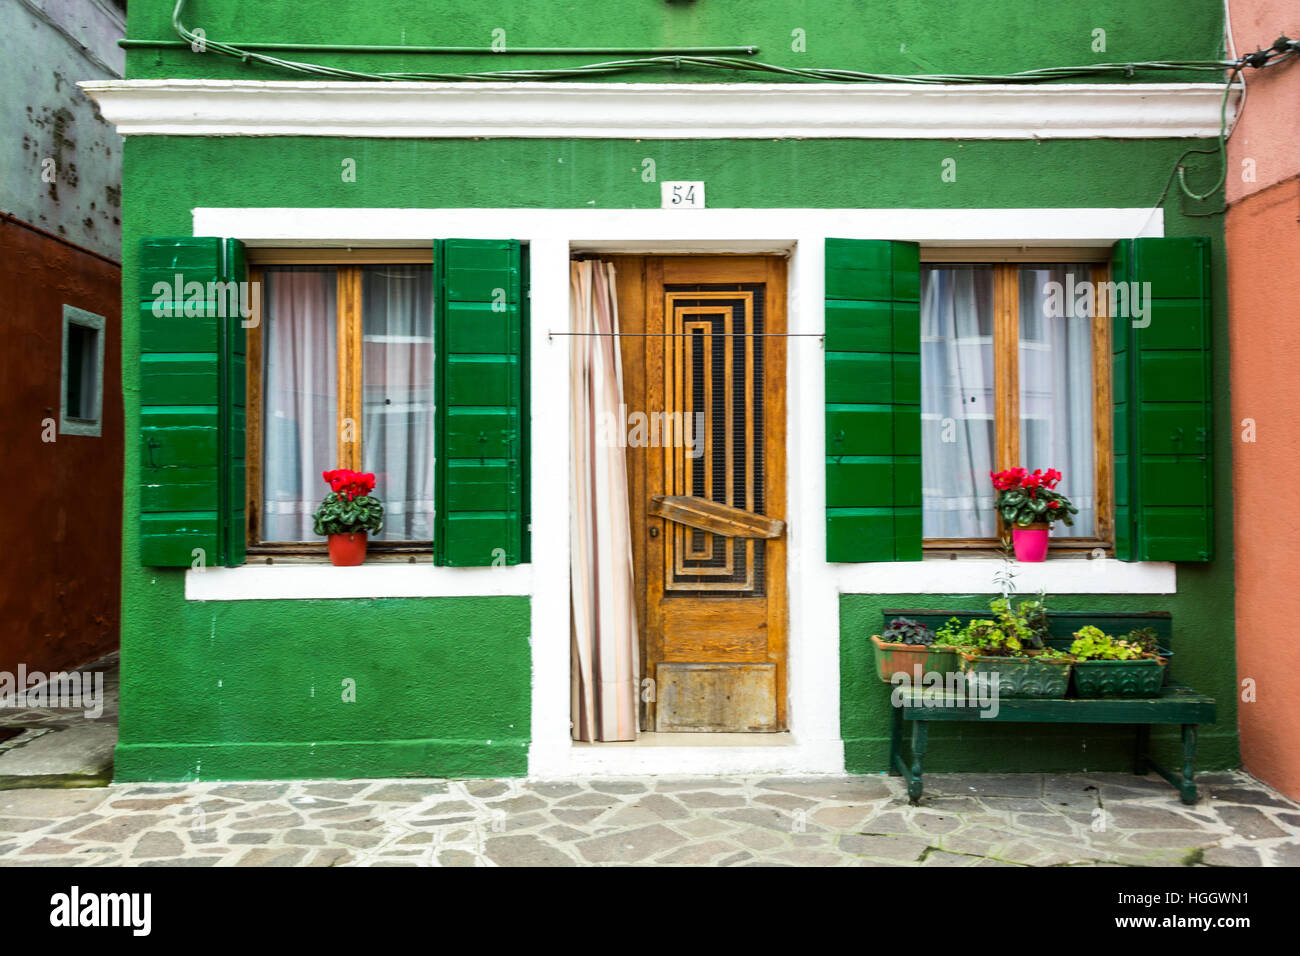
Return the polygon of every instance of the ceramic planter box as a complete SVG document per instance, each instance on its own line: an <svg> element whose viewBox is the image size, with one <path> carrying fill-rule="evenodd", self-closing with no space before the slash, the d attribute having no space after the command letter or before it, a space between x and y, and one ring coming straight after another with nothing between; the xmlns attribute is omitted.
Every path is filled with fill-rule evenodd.
<svg viewBox="0 0 1300 956"><path fill-rule="evenodd" d="M872 636L872 641L878 677L883 683L892 683L895 673L905 674L909 681L915 680L916 666L920 666L922 674L937 672L945 674L960 671L955 648L929 645L916 645L884 643L879 636Z"/></svg>
<svg viewBox="0 0 1300 956"><path fill-rule="evenodd" d="M1002 697L1037 698L1062 698L1066 696L1073 660L1041 660L1030 657L991 657L963 652L960 656L962 661L962 669L971 676L999 674L998 694Z"/></svg>
<svg viewBox="0 0 1300 956"><path fill-rule="evenodd" d="M1113 697L1149 697L1158 696L1164 683L1167 668L1164 660L1157 658L1144 658L1136 660L1106 660L1080 661L1075 664L1073 674L1076 693L1080 697L1096 698Z"/></svg>

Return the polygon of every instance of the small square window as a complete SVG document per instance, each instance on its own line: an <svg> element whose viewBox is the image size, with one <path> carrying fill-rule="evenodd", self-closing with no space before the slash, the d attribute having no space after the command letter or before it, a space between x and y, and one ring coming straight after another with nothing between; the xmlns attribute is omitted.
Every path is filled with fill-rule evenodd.
<svg viewBox="0 0 1300 956"><path fill-rule="evenodd" d="M63 305L63 358L62 365L60 434L99 437L102 429L104 341L105 317L71 306Z"/></svg>

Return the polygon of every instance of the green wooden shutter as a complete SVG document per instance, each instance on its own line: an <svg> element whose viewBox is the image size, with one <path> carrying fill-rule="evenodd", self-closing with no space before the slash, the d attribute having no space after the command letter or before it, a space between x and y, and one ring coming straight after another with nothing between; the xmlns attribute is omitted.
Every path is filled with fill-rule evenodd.
<svg viewBox="0 0 1300 956"><path fill-rule="evenodd" d="M900 241L827 239L825 245L825 326L827 561L836 562L904 561L921 560L921 540L919 245Z"/></svg>
<svg viewBox="0 0 1300 956"><path fill-rule="evenodd" d="M246 335L240 308L246 274L242 244L234 240L208 237L160 237L142 239L140 263L140 544L142 565L175 567L235 565L243 563L245 534L245 467Z"/></svg>
<svg viewBox="0 0 1300 956"><path fill-rule="evenodd" d="M1141 238L1117 242L1112 255L1112 279L1117 285L1117 308L1113 324L1113 360L1116 556L1124 560L1209 561L1213 553L1213 466L1210 322L1210 251L1208 238ZM1134 302L1148 310L1140 316Z"/></svg>
<svg viewBox="0 0 1300 956"><path fill-rule="evenodd" d="M526 331L520 243L516 241L446 239L435 242L435 267L438 279L436 317L437 387L435 563L448 566L514 565L526 560L527 508L525 501L527 465L525 435L527 423L524 363Z"/></svg>

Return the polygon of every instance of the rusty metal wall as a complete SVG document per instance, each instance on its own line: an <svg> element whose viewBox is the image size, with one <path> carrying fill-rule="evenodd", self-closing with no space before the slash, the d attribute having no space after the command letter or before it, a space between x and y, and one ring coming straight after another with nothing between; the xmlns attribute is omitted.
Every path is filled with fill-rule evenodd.
<svg viewBox="0 0 1300 956"><path fill-rule="evenodd" d="M0 648L0 672L14 672L19 663L44 672L86 663L117 647L119 635L123 417L121 395L120 334L120 265L5 217L0 220L0 423ZM100 437L57 435L60 404L64 304L105 316L102 428Z"/></svg>

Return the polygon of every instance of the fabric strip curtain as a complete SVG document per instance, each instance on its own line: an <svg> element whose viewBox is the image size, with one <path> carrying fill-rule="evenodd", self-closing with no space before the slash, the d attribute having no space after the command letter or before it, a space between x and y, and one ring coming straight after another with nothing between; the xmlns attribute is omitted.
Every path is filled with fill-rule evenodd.
<svg viewBox="0 0 1300 956"><path fill-rule="evenodd" d="M571 394L572 474L570 511L571 531L571 693L572 737L584 741L634 741L638 728L639 646L636 607L634 599L627 472L624 447L617 439L622 397L622 368L613 264L589 260L572 262L570 274L572 332L571 345Z"/></svg>

